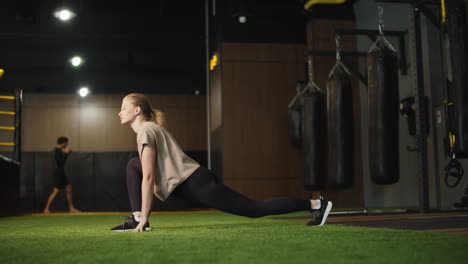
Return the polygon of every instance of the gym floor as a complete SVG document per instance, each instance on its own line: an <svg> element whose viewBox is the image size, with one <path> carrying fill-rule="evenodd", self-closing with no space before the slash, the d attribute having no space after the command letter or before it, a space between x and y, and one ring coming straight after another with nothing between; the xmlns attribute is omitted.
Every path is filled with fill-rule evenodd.
<svg viewBox="0 0 468 264"><path fill-rule="evenodd" d="M153 230L147 233L109 232L110 228L123 222L119 216L127 213L93 213L40 215L0 218L0 263L155 263L364 263L464 263L468 257L467 213L456 213L420 215L415 214L376 216L330 217L327 225L320 227L309 227L304 224L308 213L299 213L255 219L250 219L214 211L197 211L193 212L154 213L150 219ZM420 232L429 230L437 232Z"/></svg>

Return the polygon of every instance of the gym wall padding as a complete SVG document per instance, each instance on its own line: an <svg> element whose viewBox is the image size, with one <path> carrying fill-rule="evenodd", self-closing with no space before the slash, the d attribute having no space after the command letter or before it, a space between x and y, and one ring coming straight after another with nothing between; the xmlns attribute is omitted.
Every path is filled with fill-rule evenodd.
<svg viewBox="0 0 468 264"><path fill-rule="evenodd" d="M121 208L130 209L128 205L126 182L126 172L127 161L138 155L135 153L93 153L94 170L93 172L94 186L96 189L93 193L95 197L95 210L100 211L105 210L104 207L111 211L117 211Z"/></svg>
<svg viewBox="0 0 468 264"><path fill-rule="evenodd" d="M52 192L53 179L52 175L53 171L53 155L49 152L41 152L37 153L34 153L34 175L30 175L34 177L35 201L35 208L41 210L41 207L44 207L47 201L48 196ZM57 202L54 206L56 207L54 208L66 206L65 193L61 192L57 197ZM73 177L69 176L70 182ZM85 163L83 166L87 166Z"/></svg>
<svg viewBox="0 0 468 264"><path fill-rule="evenodd" d="M66 165L66 175L73 187L73 198L76 208L85 211L116 211L125 212L130 210L126 184L126 169L127 161L131 158L137 156L137 152L73 152L68 158ZM51 152L23 152L23 164L18 182L21 198L21 211L26 213L42 211L53 188L53 161ZM181 210L201 207L193 201L182 201L172 198L163 203L155 198L153 205L153 210ZM66 211L68 208L65 191L63 189L55 200L51 208L52 211ZM206 167L206 151L186 151L187 154L202 165Z"/></svg>
<svg viewBox="0 0 468 264"><path fill-rule="evenodd" d="M21 207L21 211L29 212L33 212L36 206L35 201L36 190L35 189L35 184L36 180L34 176L35 172L35 153L31 152L23 152L21 159L20 180L20 189Z"/></svg>
<svg viewBox="0 0 468 264"><path fill-rule="evenodd" d="M11 216L19 214L19 199L20 187L19 166L16 164L0 157L0 170L1 174L0 178L1 182L0 187L0 216Z"/></svg>
<svg viewBox="0 0 468 264"><path fill-rule="evenodd" d="M106 200L109 209L107 210L105 208L101 209L98 205L103 204L100 200L102 196L99 192L107 191L108 186L111 186L111 192L118 193L117 197L122 194L119 190L126 187L126 182L119 179L125 176L125 171L122 172L116 169L126 165L126 162L122 165L119 157L128 153L125 152L103 153L81 152L79 153L73 153L69 155L66 165L66 173L73 187L74 198L73 199L77 207L84 211L112 211L118 209L125 209L129 206L123 206L119 199L112 201ZM114 162L112 165L107 167L107 171L100 171L96 165L99 154L103 155L107 154L107 158L110 162ZM102 185L98 184L100 178L108 175L116 176L112 181ZM50 192L50 186L48 188ZM48 195L46 194L46 200Z"/></svg>

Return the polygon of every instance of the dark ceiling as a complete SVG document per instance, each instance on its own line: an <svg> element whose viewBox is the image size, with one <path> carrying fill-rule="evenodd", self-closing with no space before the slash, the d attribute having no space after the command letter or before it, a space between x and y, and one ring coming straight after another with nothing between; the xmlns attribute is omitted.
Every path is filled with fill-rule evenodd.
<svg viewBox="0 0 468 264"><path fill-rule="evenodd" d="M0 91L18 87L29 93L73 93L82 85L86 85L95 93L122 93L133 92L156 93L192 93L196 91L205 92L205 0L179 1L160 0L156 1L104 1L82 0L69 1L39 0L19 0L17 1L4 1L0 10L0 68L6 69L4 76L0 81ZM285 0L261 1L232 1L209 0L210 34L210 45L212 49L221 41L242 42L305 43L305 13L302 9L302 1ZM54 10L63 6L69 7L76 12L76 17L68 23L59 22L53 15ZM72 68L68 61L73 55L80 55L86 61L80 68ZM234 15L244 11L248 17L247 23L241 25Z"/></svg>

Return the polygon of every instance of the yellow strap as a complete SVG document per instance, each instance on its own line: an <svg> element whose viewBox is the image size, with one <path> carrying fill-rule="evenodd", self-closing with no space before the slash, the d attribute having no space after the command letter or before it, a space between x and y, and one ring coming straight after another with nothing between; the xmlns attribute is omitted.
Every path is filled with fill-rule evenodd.
<svg viewBox="0 0 468 264"><path fill-rule="evenodd" d="M0 130L15 130L15 127L0 126Z"/></svg>
<svg viewBox="0 0 468 264"><path fill-rule="evenodd" d="M447 101L449 100L444 100L444 103L448 105L449 106L454 105L454 103L452 102Z"/></svg>
<svg viewBox="0 0 468 264"><path fill-rule="evenodd" d="M0 68L0 79L4 73L4 70Z"/></svg>
<svg viewBox="0 0 468 264"><path fill-rule="evenodd" d="M449 133L449 140L450 146L453 150L455 143L456 139L455 134L454 134L450 132Z"/></svg>
<svg viewBox="0 0 468 264"><path fill-rule="evenodd" d="M14 100L16 98L13 96L4 96L0 95L0 99L10 100Z"/></svg>
<svg viewBox="0 0 468 264"><path fill-rule="evenodd" d="M0 146L15 146L15 143L5 142L0 142Z"/></svg>
<svg viewBox="0 0 468 264"><path fill-rule="evenodd" d="M15 112L5 111L0 111L0 114L7 115L15 115Z"/></svg>
<svg viewBox="0 0 468 264"><path fill-rule="evenodd" d="M442 24L446 23L446 7L445 0L441 0L441 12Z"/></svg>
<svg viewBox="0 0 468 264"><path fill-rule="evenodd" d="M304 9L307 10L313 6L313 5L320 4L341 4L347 1L345 0L308 0L304 5Z"/></svg>

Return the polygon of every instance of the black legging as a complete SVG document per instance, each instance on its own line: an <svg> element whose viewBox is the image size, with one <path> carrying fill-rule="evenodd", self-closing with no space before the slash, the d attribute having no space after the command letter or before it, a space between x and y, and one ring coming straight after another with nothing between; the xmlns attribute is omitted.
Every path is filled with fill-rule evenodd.
<svg viewBox="0 0 468 264"><path fill-rule="evenodd" d="M300 211L309 211L311 208L310 200L300 200L296 199L280 198L264 201L258 201L250 199L222 184L216 182L216 177L211 171L201 166L186 180L174 189L170 195L192 201L196 201L207 207L217 209L221 211L237 215L255 218L270 215L282 214ZM127 167L127 183L132 212L141 211L141 197L142 169L140 159L136 157L129 160Z"/></svg>

